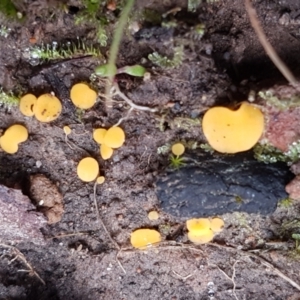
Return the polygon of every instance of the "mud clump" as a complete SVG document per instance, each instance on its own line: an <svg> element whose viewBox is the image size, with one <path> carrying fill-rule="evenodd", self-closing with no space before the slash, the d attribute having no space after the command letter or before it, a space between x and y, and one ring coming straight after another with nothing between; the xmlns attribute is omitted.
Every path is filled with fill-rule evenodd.
<svg viewBox="0 0 300 300"><path fill-rule="evenodd" d="M40 209L48 219L48 224L52 224L56 223L60 221L64 212L63 203L63 198L62 194L58 190L55 184L53 184L45 175L39 174L30 176L30 194L35 203Z"/></svg>

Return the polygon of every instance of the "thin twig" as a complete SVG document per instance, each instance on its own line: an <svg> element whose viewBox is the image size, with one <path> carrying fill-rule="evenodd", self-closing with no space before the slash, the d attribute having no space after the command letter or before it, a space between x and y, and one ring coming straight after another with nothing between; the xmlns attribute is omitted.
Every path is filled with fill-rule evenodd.
<svg viewBox="0 0 300 300"><path fill-rule="evenodd" d="M224 249L224 248L230 251L234 251L241 254L242 255L258 259L260 262L262 264L269 267L270 269L280 277L289 283L298 290L300 291L300 285L299 285L294 281L288 277L275 267L271 264L267 262L264 258L261 257L256 254L251 253L243 251L244 250L238 250L238 249L226 246L213 243L209 243L209 245L215 247L219 248Z"/></svg>
<svg viewBox="0 0 300 300"><path fill-rule="evenodd" d="M0 242L0 247L11 249L16 253L16 255L15 259L18 258L29 268L28 272L36 276L44 286L45 284L45 282L34 269L30 264L25 257L16 247L1 243Z"/></svg>
<svg viewBox="0 0 300 300"><path fill-rule="evenodd" d="M235 267L238 262L241 262L237 260L233 265L233 272L231 277L224 271L218 266L219 265L209 263L209 265L216 267L225 277L231 281L233 285L233 289L232 292L236 300L239 300L235 292L236 288L235 277L236 271Z"/></svg>
<svg viewBox="0 0 300 300"><path fill-rule="evenodd" d="M87 235L91 233L88 232L79 232L75 233L69 233L57 235L50 237L45 238L48 240L68 237L82 235Z"/></svg>
<svg viewBox="0 0 300 300"><path fill-rule="evenodd" d="M172 270L172 272L183 280L184 280L184 281L194 275L192 274L196 272L194 270L194 272L187 275L188 276L183 276L176 272L177 271Z"/></svg>
<svg viewBox="0 0 300 300"><path fill-rule="evenodd" d="M289 69L285 64L280 58L272 46L267 39L267 38L261 27L256 11L253 7L250 0L245 0L245 4L246 10L249 16L251 24L256 33L261 44L268 55L274 64L279 70L285 78L286 78L288 82L294 86L297 85L297 80Z"/></svg>

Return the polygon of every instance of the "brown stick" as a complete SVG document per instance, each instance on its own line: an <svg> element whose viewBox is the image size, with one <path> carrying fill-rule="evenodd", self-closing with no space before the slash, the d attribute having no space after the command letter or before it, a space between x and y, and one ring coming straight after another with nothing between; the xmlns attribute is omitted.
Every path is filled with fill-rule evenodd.
<svg viewBox="0 0 300 300"><path fill-rule="evenodd" d="M246 10L250 19L251 24L256 33L261 44L268 55L274 64L279 70L289 83L294 86L297 85L297 80L289 69L285 64L280 58L272 46L267 39L267 38L261 27L256 11L253 7L251 1L252 0L245 0L245 4Z"/></svg>

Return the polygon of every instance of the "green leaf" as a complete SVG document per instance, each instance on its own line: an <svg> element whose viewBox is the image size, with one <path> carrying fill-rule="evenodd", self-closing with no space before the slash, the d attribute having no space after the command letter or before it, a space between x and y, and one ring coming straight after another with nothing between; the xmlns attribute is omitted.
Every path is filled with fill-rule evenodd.
<svg viewBox="0 0 300 300"><path fill-rule="evenodd" d="M292 238L296 240L300 240L300 234L298 234L294 233L293 235L292 233Z"/></svg>
<svg viewBox="0 0 300 300"><path fill-rule="evenodd" d="M105 65L101 65L97 67L96 66L95 73L96 75L102 77L112 77L116 75L117 71L117 69L115 65L103 64Z"/></svg>
<svg viewBox="0 0 300 300"><path fill-rule="evenodd" d="M146 69L140 65L134 65L132 66L126 66L118 70L118 73L125 73L132 76L139 77L143 77L146 71Z"/></svg>

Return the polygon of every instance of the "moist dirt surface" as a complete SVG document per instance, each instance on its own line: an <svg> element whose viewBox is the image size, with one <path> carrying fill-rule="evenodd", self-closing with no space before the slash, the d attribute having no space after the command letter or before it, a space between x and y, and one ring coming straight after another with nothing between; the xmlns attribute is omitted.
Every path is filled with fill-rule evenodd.
<svg viewBox="0 0 300 300"><path fill-rule="evenodd" d="M96 66L105 62L120 10L113 0L99 4L98 20L104 14L109 21L105 26L108 39L108 47L100 46L97 42L95 24L87 19L78 24L77 17L87 9L80 1L26 0L13 2L25 18L19 21L0 16L1 25L9 28L8 35L0 35L0 85L5 92L42 94L53 92L63 103L63 112L58 119L50 123L41 123L33 117L24 117L17 107L2 105L0 109L0 126L2 130L16 123L25 125L29 132L29 139L20 145L17 154L0 153L0 182L7 187L21 190L33 203L17 209L22 217L22 223L26 222L26 211L31 214L27 222L32 222L32 212L35 208L46 215L42 200L31 195L32 178L48 178L34 195L54 195L53 203L59 207L59 217L31 226L16 226L16 230L22 231L22 227L31 228L25 235L0 233L0 299L145 299L177 300L192 299L260 299L293 300L300 299L300 261L292 235L299 232L299 205L279 206L276 211L264 216L258 213L236 212L219 215L225 222L225 229L209 244L198 246L188 242L184 217L173 216L161 210L155 184L170 162L170 151L163 151L169 145L180 140L191 147L205 142L199 120L206 109L217 104L234 104L247 99L250 90L255 91L286 83L263 50L251 26L242 0L204 2L193 12L188 10L186 1L136 1L134 10L125 29L118 56L117 67L143 63L151 77L144 79L121 74L116 77L120 90L136 104L158 109L155 113L135 109L120 125L126 133L126 143L115 151L111 159L103 161L99 153L99 147L92 138L93 129L102 127L109 128L126 116L130 106L120 98L115 97L111 108L107 107L103 97L99 97L94 107L85 111L76 110L68 97L70 89L74 83L86 82L103 94L104 82L98 78L91 83L90 77ZM270 42L295 75L300 76L300 1L254 1L254 5ZM96 187L95 194L100 216L108 231L110 238L98 218L94 200L94 183L84 183L77 177L76 168L79 161L89 155L99 162L101 175L105 176L105 183ZM142 251L133 249L130 244L130 232L140 228L152 228L161 231L162 244ZM63 47L67 42L78 43L81 53L53 60L38 59L30 51L35 47ZM184 49L182 61L174 68L159 67L150 61L147 56L154 52L172 58L175 47ZM96 48L102 56L87 55L82 43ZM154 210L159 212L158 220L148 220L148 212ZM205 24L204 36L196 30L199 24ZM66 137L63 128L67 124L73 132ZM145 11L160 18L141 18ZM16 248L22 253L28 262L26 266ZM17 222L19 215L7 214ZM39 188L37 180L34 186L36 192Z"/></svg>

